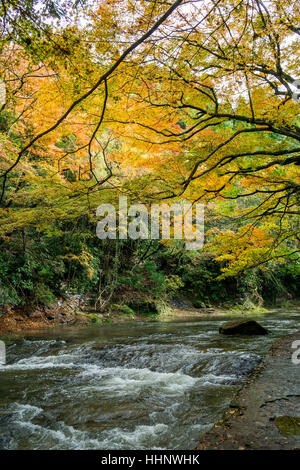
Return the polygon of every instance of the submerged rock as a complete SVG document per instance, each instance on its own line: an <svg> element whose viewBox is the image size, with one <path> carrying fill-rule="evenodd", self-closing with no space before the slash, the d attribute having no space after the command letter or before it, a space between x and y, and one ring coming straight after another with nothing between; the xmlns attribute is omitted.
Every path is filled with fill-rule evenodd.
<svg viewBox="0 0 300 470"><path fill-rule="evenodd" d="M280 416L275 418L274 422L283 436L287 436L300 435L300 417L288 416Z"/></svg>
<svg viewBox="0 0 300 470"><path fill-rule="evenodd" d="M231 335L263 335L268 334L268 331L262 326L254 320L248 320L244 321L229 322L224 324L220 326L219 331L220 334Z"/></svg>

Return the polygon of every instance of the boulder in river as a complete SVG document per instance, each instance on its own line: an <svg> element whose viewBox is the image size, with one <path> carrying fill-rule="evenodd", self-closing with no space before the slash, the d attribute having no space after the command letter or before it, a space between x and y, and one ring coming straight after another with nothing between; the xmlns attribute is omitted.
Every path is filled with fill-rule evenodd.
<svg viewBox="0 0 300 470"><path fill-rule="evenodd" d="M262 326L254 320L244 320L246 321L241 321L229 322L224 324L220 326L219 331L220 334L231 335L263 335L268 334L268 331Z"/></svg>

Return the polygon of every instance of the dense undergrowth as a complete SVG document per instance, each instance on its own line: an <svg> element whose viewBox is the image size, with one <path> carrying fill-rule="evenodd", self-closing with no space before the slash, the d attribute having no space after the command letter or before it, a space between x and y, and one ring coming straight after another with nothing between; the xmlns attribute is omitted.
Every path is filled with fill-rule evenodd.
<svg viewBox="0 0 300 470"><path fill-rule="evenodd" d="M299 144L300 138L299 97L296 91L299 63L297 34L300 16L294 0L260 2L236 1L124 0L75 1L0 0L0 312L12 307L26 311L42 306L54 306L57 300L76 294L90 300L91 313L116 309L128 315L161 312L171 299L178 306L182 300L196 308L239 305L244 309L271 304L279 306L295 300L299 290ZM167 243L156 240L99 240L96 235L96 209L103 204L117 206L120 195L126 196L131 207L135 204L190 203L202 203L205 208L205 248L199 251L187 251L180 240Z"/></svg>
<svg viewBox="0 0 300 470"><path fill-rule="evenodd" d="M157 306L168 303L171 298L187 299L195 307L229 306L235 304L248 308L255 306L287 304L297 298L299 279L299 265L291 261L284 263L273 262L263 268L248 269L236 276L218 280L224 266L214 260L213 254L205 251L186 251L180 241L167 245L155 240L100 240L96 237L94 224L88 222L87 217L82 217L75 223L67 223L56 226L52 234L46 235L31 228L11 234L9 240L1 239L0 266L0 302L2 312L8 306L32 309L43 305L52 306L58 298L66 298L72 294L84 294L90 298L91 307L97 311L113 308L122 309L129 314L133 312L144 313L157 311Z"/></svg>

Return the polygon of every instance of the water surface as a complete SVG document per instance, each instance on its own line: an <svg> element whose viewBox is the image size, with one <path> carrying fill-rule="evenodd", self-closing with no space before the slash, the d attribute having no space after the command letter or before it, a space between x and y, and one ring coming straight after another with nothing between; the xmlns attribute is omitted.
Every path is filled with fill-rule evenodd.
<svg viewBox="0 0 300 470"><path fill-rule="evenodd" d="M197 320L169 322L132 322L115 325L59 328L27 334L8 347L6 366L0 366L0 448L13 449L194 449L201 437L222 414L249 372L258 362L276 338L299 330L299 313L276 312L259 318L260 323L272 332L268 336L250 337L228 337L218 334L219 325L226 320L207 316Z"/></svg>

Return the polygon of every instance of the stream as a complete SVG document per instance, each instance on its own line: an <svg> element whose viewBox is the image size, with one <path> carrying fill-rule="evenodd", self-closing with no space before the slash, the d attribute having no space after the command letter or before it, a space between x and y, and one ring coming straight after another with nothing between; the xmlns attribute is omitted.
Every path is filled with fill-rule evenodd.
<svg viewBox="0 0 300 470"><path fill-rule="evenodd" d="M194 449L202 436L220 417L251 370L258 362L276 338L299 330L300 313L279 311L259 317L258 321L271 332L268 336L245 337L219 335L218 328L223 322L231 318L207 316L201 318L163 322L129 322L105 326L94 324L87 327L61 327L20 334L7 348L7 364L0 367L0 449Z"/></svg>

